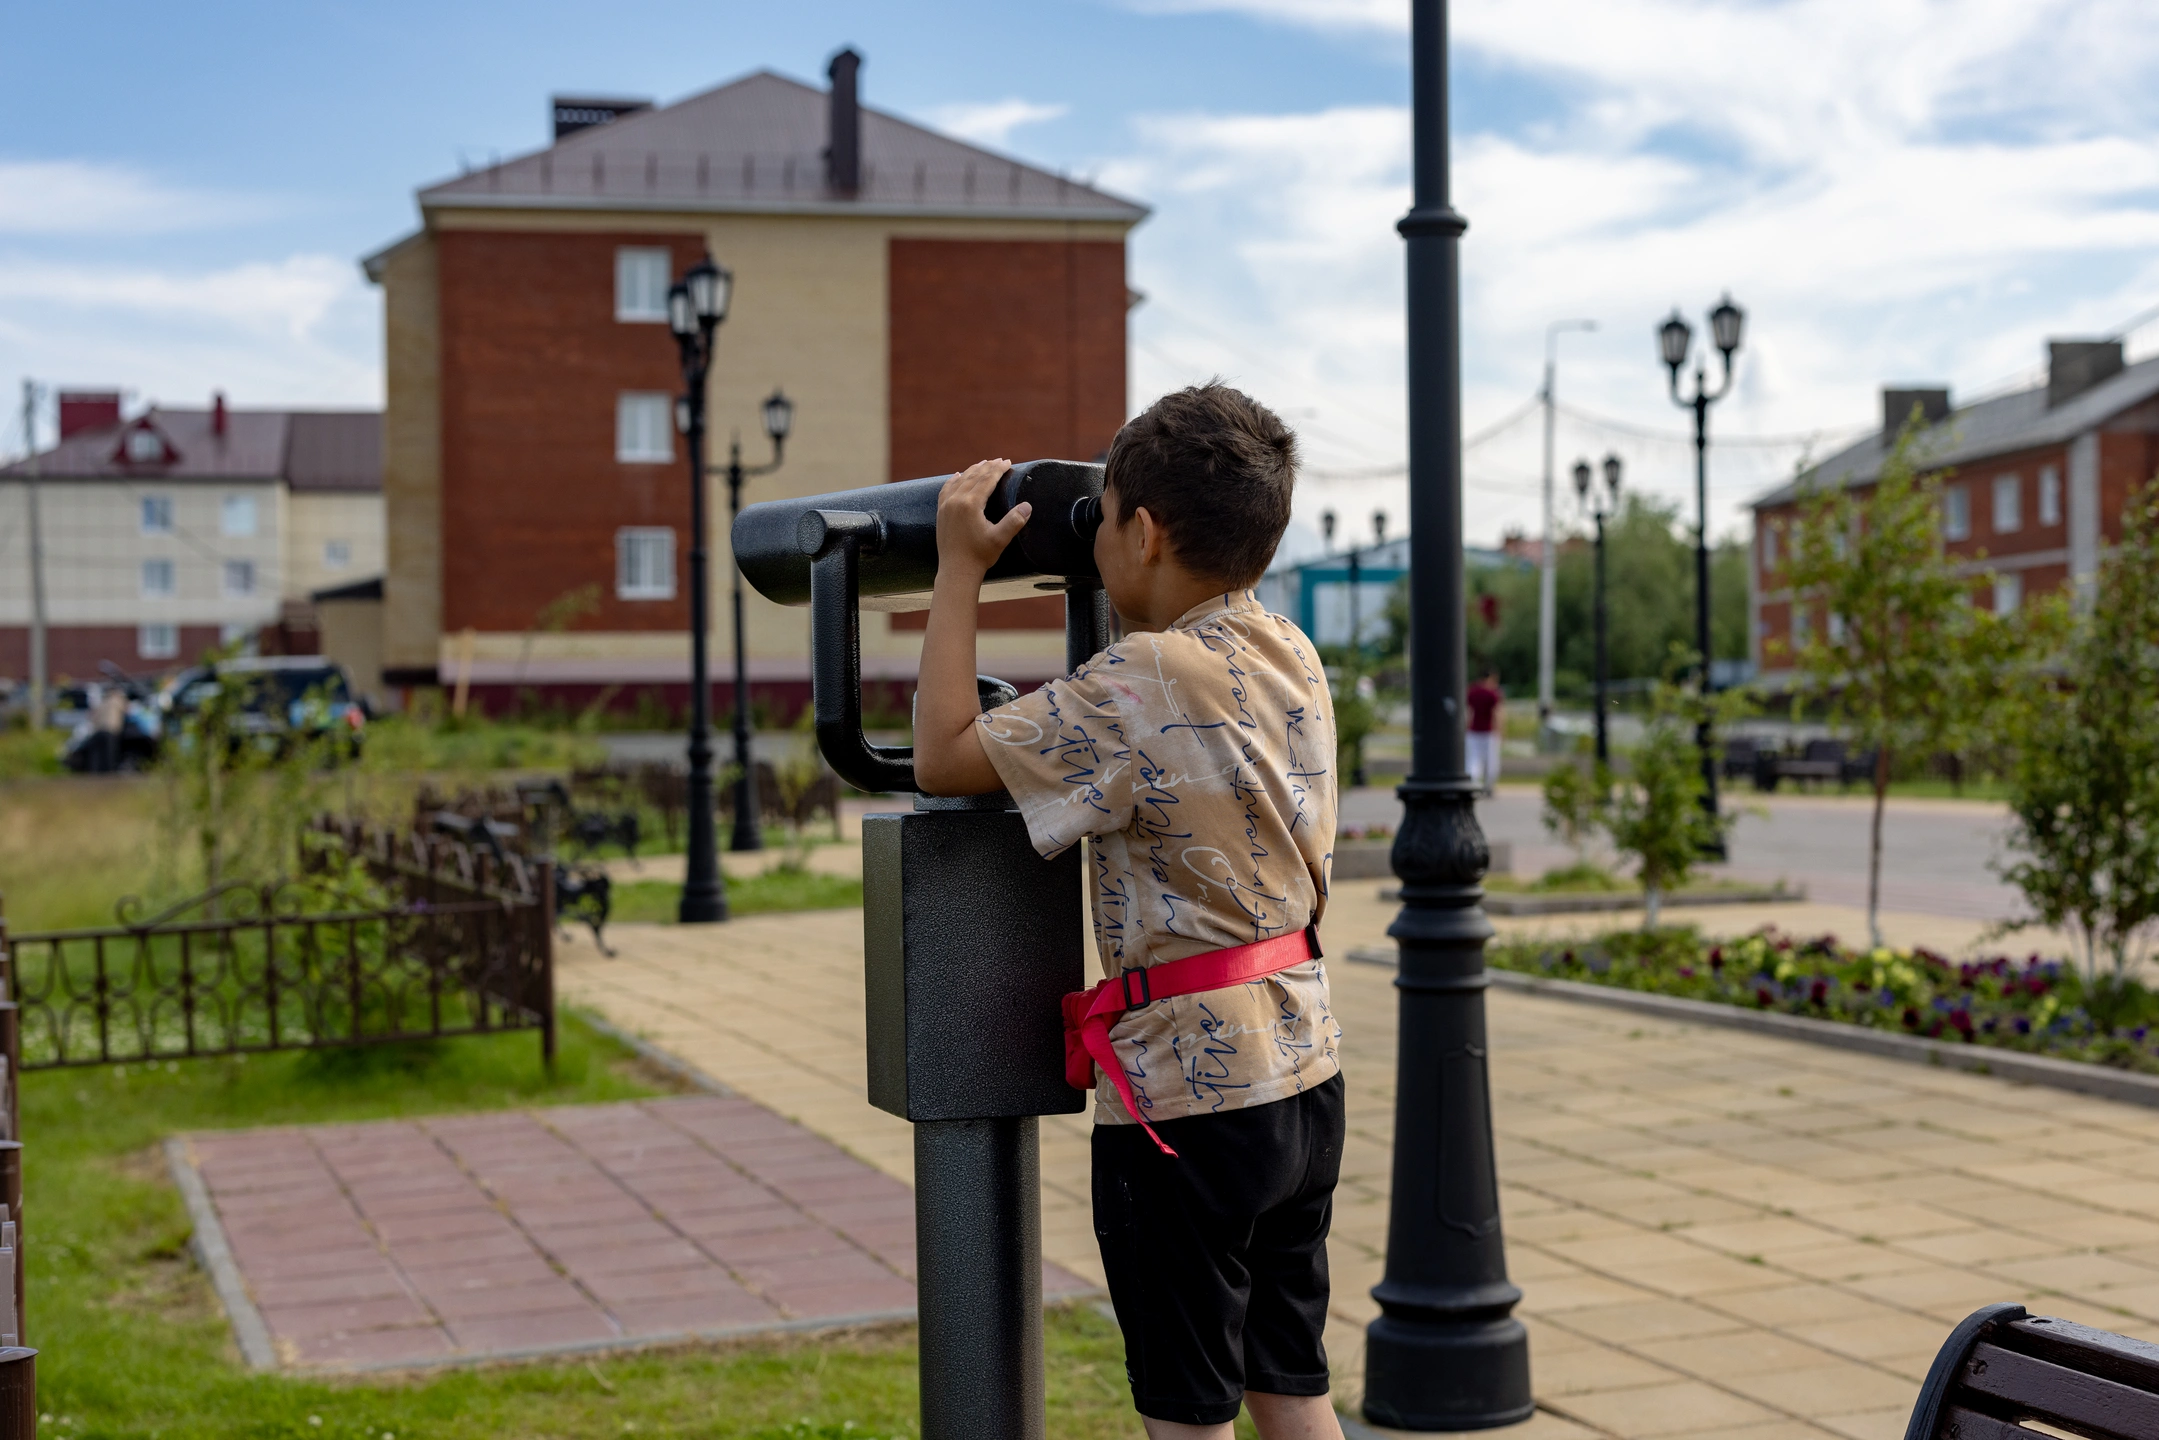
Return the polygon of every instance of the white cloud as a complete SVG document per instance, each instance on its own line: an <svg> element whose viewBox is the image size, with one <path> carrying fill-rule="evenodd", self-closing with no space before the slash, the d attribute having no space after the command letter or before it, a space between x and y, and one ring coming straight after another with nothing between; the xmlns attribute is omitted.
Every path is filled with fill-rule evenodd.
<svg viewBox="0 0 2159 1440"><path fill-rule="evenodd" d="M72 160L0 161L0 234L21 235L145 234L214 227L260 218L269 208L259 199L169 186L131 167Z"/></svg>
<svg viewBox="0 0 2159 1440"><path fill-rule="evenodd" d="M1389 33L1409 30L1409 0L1128 0L1129 8L1146 14L1238 13L1259 19L1328 30L1365 30Z"/></svg>
<svg viewBox="0 0 2159 1440"><path fill-rule="evenodd" d="M993 101L953 103L933 107L926 113L933 127L951 135L983 145L1002 147L1008 144L1013 130L1059 118L1068 113L1070 107L1061 103L1036 102L1016 97Z"/></svg>
<svg viewBox="0 0 2159 1440"><path fill-rule="evenodd" d="M17 253L0 256L0 373L30 375L57 385L112 385L179 404L202 403L213 389L223 389L237 404L318 403L381 403L379 301L352 263L322 254L193 272L48 260Z"/></svg>
<svg viewBox="0 0 2159 1440"><path fill-rule="evenodd" d="M1674 437L1642 438L1561 419L1557 468L1616 447L1633 484L1675 498L1692 493L1691 456L1652 349L1651 328L1676 301L1696 320L1727 286L1751 314L1738 386L1712 423L1725 436L1821 431L1816 454L1873 417L1881 381L1947 379L1966 392L2031 368L2046 334L2099 333L2159 300L2158 37L2118 0L1872 0L1754 4L1723 0L1467 0L1455 7L1455 43L1492 72L1536 79L1553 98L1536 123L1493 129L1458 95L1454 152L1455 201L1472 221L1463 249L1464 426L1471 432L1513 410L1536 389L1548 321L1595 315L1603 329L1562 342L1561 401ZM1303 424L1315 469L1351 469L1402 454L1402 252L1391 223L1407 206L1408 114L1396 106L1278 116L1157 116L1140 123L1135 153L1104 168L1105 180L1160 207L1135 244L1135 282L1161 302L1136 316L1135 399L1208 370L1243 376ZM1466 505L1473 537L1536 523L1541 431L1532 419L1470 456ZM1147 9L1222 10L1327 29L1405 25L1409 6L1289 0L1165 0ZM1728 444L1714 455L1712 525L1730 527L1744 497L1784 476L1803 448ZM1358 514L1403 493L1397 481L1314 484L1308 499Z"/></svg>

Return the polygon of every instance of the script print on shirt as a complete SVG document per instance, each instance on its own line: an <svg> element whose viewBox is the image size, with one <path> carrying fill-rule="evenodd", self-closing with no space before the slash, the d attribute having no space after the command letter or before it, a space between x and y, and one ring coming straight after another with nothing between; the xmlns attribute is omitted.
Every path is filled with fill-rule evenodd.
<svg viewBox="0 0 2159 1440"><path fill-rule="evenodd" d="M982 716L984 745L1044 857L1086 839L1094 931L1106 975L1300 931L1324 911L1336 817L1335 730L1331 695L1310 640L1242 590L1197 605L1166 631L1130 635L1069 676ZM1338 1072L1339 1028L1331 1012L1324 962L1312 961L1241 986L1155 1002L1124 1014L1109 1035L1143 1116L1156 1121L1268 1103L1323 1082ZM1097 1123L1131 1123L1113 1087L1098 1074Z"/></svg>

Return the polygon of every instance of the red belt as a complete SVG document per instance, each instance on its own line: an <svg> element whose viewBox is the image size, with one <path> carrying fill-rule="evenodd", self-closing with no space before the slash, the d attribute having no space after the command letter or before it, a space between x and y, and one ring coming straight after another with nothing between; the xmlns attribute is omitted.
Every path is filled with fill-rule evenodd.
<svg viewBox="0 0 2159 1440"><path fill-rule="evenodd" d="M1252 981L1323 956L1315 925L1274 939L1201 953L1151 967L1127 968L1118 976L1102 980L1091 989L1066 994L1062 1001L1065 1030L1066 1079L1076 1089L1093 1090L1098 1062L1118 1092L1125 1107L1165 1154L1176 1155L1139 1112L1130 1083L1108 1037L1114 1022L1128 1010L1173 997L1217 990Z"/></svg>

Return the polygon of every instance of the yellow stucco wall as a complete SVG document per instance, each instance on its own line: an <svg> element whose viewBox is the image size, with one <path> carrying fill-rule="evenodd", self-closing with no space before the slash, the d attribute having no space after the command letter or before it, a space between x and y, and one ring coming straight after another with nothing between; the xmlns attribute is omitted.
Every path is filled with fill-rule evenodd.
<svg viewBox="0 0 2159 1440"><path fill-rule="evenodd" d="M441 622L439 312L437 301L437 257L433 239L424 233L404 241L385 256L381 267L385 304L386 401L383 443L386 540L382 664L392 669L435 665Z"/></svg>

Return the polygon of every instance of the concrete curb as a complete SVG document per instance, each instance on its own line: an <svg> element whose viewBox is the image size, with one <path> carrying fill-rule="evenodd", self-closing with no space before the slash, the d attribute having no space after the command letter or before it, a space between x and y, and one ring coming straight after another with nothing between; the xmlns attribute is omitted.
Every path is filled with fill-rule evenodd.
<svg viewBox="0 0 2159 1440"><path fill-rule="evenodd" d="M1491 968L1486 972L1492 984L1500 988L1621 1010L1664 1020L1750 1031L1906 1062L2005 1079L2017 1083L2046 1087L2159 1109L2159 1076L1973 1043L1951 1043L1869 1029L1850 1024L1566 980L1551 979ZM1352 953L1352 960L1376 953L1368 950Z"/></svg>
<svg viewBox="0 0 2159 1440"><path fill-rule="evenodd" d="M169 1169L190 1216L192 1231L189 1245L199 1265L205 1270L231 1323L234 1336L247 1367L258 1372L278 1370L278 1357L265 1323L249 1293L228 1245L222 1224L184 1136L172 1136L163 1143Z"/></svg>
<svg viewBox="0 0 2159 1440"><path fill-rule="evenodd" d="M563 1007L584 1025L632 1049L642 1059L676 1076L701 1092L718 1096L731 1096L736 1093L729 1087L649 1040L618 1027L592 1010L579 1007Z"/></svg>
<svg viewBox="0 0 2159 1440"><path fill-rule="evenodd" d="M1598 894L1538 894L1489 890L1480 902L1488 915L1514 917L1615 912L1645 909L1645 899L1637 892L1614 892ZM1803 903L1808 896L1804 887L1792 888L1779 886L1732 890L1671 892L1662 898L1665 908L1790 903ZM1386 887L1379 894L1382 901L1400 900L1399 887Z"/></svg>

